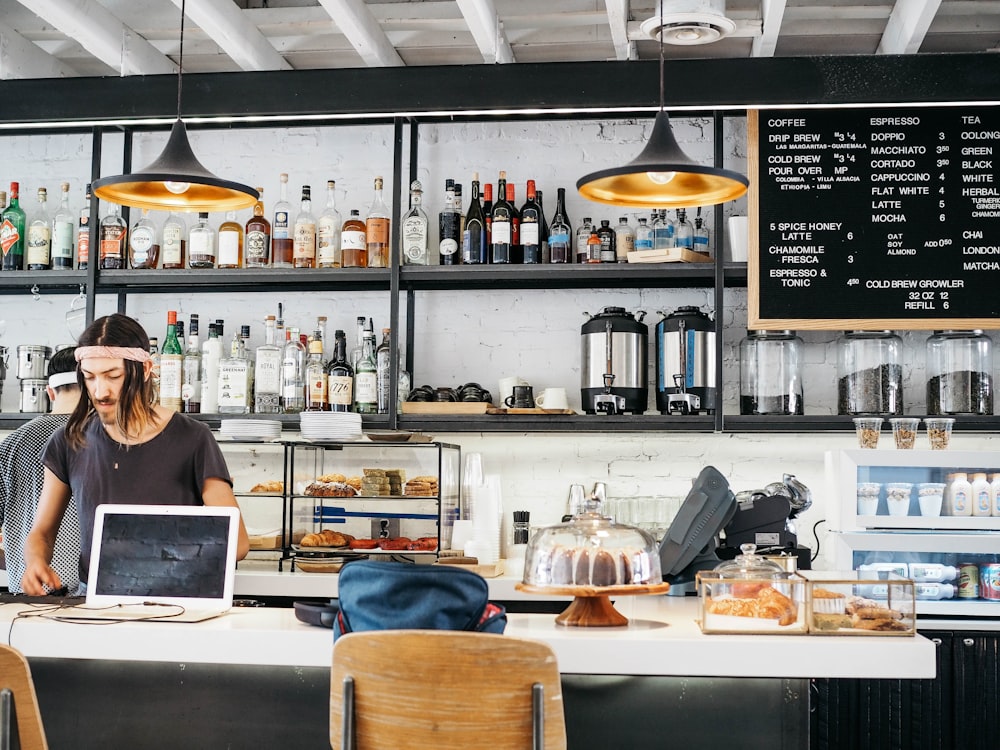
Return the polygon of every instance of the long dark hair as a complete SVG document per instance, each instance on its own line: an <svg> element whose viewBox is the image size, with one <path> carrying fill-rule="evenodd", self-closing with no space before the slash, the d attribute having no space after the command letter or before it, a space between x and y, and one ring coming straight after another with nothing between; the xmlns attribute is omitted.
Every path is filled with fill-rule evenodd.
<svg viewBox="0 0 1000 750"><path fill-rule="evenodd" d="M143 362L126 359L124 363L124 384L119 397L116 419L119 430L126 436L138 436L145 426L158 419L154 406L155 393L152 378L145 378ZM128 316L117 313L99 318L86 328L79 338L77 346L106 346L133 347L149 352L149 339L143 328L134 320ZM81 399L69 417L66 427L66 434L71 448L78 449L85 445L84 435L87 424L96 411L90 397ZM78 381L85 387L78 364Z"/></svg>

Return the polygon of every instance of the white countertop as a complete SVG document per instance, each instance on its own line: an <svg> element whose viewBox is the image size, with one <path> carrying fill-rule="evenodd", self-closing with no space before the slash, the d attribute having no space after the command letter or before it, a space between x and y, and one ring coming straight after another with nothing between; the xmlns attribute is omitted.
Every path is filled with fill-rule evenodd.
<svg viewBox="0 0 1000 750"><path fill-rule="evenodd" d="M509 614L506 634L545 642L554 648L562 673L745 677L932 678L935 672L935 646L924 637L741 635L702 634L694 620L698 602L692 597L636 596L618 598L616 608L631 621L626 627L588 628L558 626L550 614ZM325 667L331 663L332 631L299 623L291 608L236 608L220 618L196 624L145 622L102 624L77 624L33 617L13 619L27 607L10 604L0 606L0 641L8 643L30 657Z"/></svg>

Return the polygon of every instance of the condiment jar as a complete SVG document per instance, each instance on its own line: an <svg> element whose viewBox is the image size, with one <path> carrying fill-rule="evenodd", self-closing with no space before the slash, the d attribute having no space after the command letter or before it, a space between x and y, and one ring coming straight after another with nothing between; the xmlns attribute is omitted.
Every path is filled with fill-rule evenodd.
<svg viewBox="0 0 1000 750"><path fill-rule="evenodd" d="M992 341L982 330L965 331L943 330L934 332L926 341L927 399L927 414L934 415L964 414L993 415L993 397L992 378L993 364Z"/></svg>
<svg viewBox="0 0 1000 750"><path fill-rule="evenodd" d="M714 570L716 577L726 579L763 579L778 580L787 578L788 574L783 567L756 553L757 546L752 543L745 543L740 545L741 554L737 555L731 560L725 561L716 566Z"/></svg>
<svg viewBox="0 0 1000 750"><path fill-rule="evenodd" d="M748 331L740 346L740 415L772 414L777 415L800 415L804 414L802 375L802 340L790 330L774 331Z"/></svg>
<svg viewBox="0 0 1000 750"><path fill-rule="evenodd" d="M878 331L845 331L838 341L838 414L861 415L878 414L901 415L903 410L902 365L902 339L890 330Z"/></svg>

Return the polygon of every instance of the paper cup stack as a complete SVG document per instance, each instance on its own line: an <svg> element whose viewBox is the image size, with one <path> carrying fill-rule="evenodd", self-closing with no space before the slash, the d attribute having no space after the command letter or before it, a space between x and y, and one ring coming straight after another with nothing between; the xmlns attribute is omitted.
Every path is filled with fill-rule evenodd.
<svg viewBox="0 0 1000 750"><path fill-rule="evenodd" d="M499 477L491 475L486 477L483 484L469 488L471 492L472 539L465 545L465 553L470 556L477 557L481 564L494 564L500 559L500 551L502 508L501 492Z"/></svg>

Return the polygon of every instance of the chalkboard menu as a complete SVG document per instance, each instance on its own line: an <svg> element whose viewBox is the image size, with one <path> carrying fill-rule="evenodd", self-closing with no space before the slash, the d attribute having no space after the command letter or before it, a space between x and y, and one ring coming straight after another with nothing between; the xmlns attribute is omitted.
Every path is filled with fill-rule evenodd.
<svg viewBox="0 0 1000 750"><path fill-rule="evenodd" d="M749 324L750 328L875 329L1000 328L1000 137L1000 107L950 106L938 107L776 110L748 112L752 190L750 199Z"/></svg>

